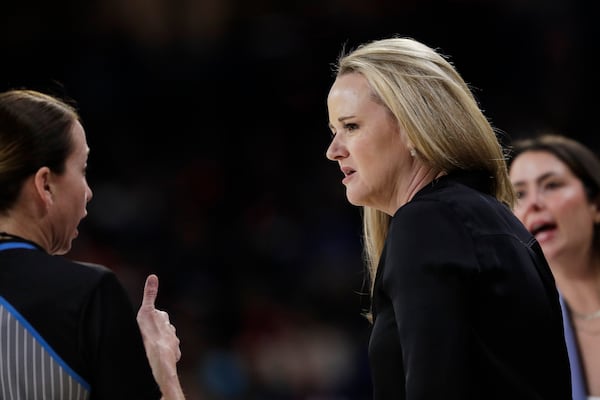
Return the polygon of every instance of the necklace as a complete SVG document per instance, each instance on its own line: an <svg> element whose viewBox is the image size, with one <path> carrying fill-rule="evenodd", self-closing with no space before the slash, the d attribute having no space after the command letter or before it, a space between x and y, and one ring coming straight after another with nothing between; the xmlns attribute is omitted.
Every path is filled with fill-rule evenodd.
<svg viewBox="0 0 600 400"><path fill-rule="evenodd" d="M0 232L0 237L12 240L18 240L25 241L27 240L19 236L7 233L8 232Z"/></svg>
<svg viewBox="0 0 600 400"><path fill-rule="evenodd" d="M577 313L579 312L577 312L572 310L572 313L574 317L583 321L588 321L600 318L600 309L596 311L588 314Z"/></svg>
<svg viewBox="0 0 600 400"><path fill-rule="evenodd" d="M16 235L11 234L6 232L0 231L0 242L7 241L14 241L27 243L33 245L37 248L41 249L41 247L36 243L32 241Z"/></svg>

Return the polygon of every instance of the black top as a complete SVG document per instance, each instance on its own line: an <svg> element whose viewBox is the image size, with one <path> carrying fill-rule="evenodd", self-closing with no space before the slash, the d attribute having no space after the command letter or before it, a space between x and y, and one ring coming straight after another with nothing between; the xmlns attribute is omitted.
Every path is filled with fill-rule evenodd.
<svg viewBox="0 0 600 400"><path fill-rule="evenodd" d="M95 400L106 399L116 400L157 399L161 397L147 360L132 303L113 272L102 266L72 262L62 257L49 255L42 250L17 248L0 251L0 346L5 350L0 385L0 397L7 399L17 398L15 381L19 382L22 397L27 390L31 399L32 392L47 394L49 399L87 398ZM40 352L48 356L46 361L40 356ZM75 396L82 391L88 394Z"/></svg>
<svg viewBox="0 0 600 400"><path fill-rule="evenodd" d="M488 194L489 178L482 175L462 173L442 177L422 189L393 216L375 281L373 299L373 313L374 321L369 348L375 399L442 399L446 400L491 399L571 399L569 364L564 338L558 295L552 275L539 245L507 207Z"/></svg>

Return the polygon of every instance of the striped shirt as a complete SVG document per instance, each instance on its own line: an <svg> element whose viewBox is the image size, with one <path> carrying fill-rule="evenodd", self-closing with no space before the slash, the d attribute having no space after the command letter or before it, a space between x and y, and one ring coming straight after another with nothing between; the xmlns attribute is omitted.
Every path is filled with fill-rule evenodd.
<svg viewBox="0 0 600 400"><path fill-rule="evenodd" d="M75 262L60 256L52 256L33 244L17 240L1 240L0 245L0 385L0 400L67 400L76 399L99 400L158 400L162 395L153 377L144 349L140 332L135 319L135 311L127 293L113 272L101 265Z"/></svg>
<svg viewBox="0 0 600 400"><path fill-rule="evenodd" d="M89 384L67 365L61 358L44 340L38 333L4 298L0 297L0 398L4 400L24 400L29 399L38 400L85 400L89 398Z"/></svg>

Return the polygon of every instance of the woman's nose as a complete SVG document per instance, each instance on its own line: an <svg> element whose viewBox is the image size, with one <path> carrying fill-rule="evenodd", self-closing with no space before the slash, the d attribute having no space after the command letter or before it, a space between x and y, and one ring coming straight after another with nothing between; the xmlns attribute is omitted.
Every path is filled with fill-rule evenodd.
<svg viewBox="0 0 600 400"><path fill-rule="evenodd" d="M520 203L522 203L521 208L526 211L531 210L538 210L544 207L544 197L542 191L536 190L530 193L525 199L520 200Z"/></svg>
<svg viewBox="0 0 600 400"><path fill-rule="evenodd" d="M333 138L327 149L326 153L326 157L330 160L335 161L340 159L346 157L348 153L346 149L342 144L336 134Z"/></svg>
<svg viewBox="0 0 600 400"><path fill-rule="evenodd" d="M93 196L93 194L92 190L88 185L87 189L86 202L89 203Z"/></svg>
<svg viewBox="0 0 600 400"><path fill-rule="evenodd" d="M543 192L540 190L535 190L532 196L532 204L531 206L536 208L537 209L541 208L544 206L545 202Z"/></svg>

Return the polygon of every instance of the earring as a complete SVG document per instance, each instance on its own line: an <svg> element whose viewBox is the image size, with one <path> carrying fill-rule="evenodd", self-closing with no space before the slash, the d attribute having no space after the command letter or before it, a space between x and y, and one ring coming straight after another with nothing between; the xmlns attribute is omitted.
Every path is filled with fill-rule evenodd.
<svg viewBox="0 0 600 400"><path fill-rule="evenodd" d="M410 154L413 158L416 157L416 150L413 148L410 149Z"/></svg>

